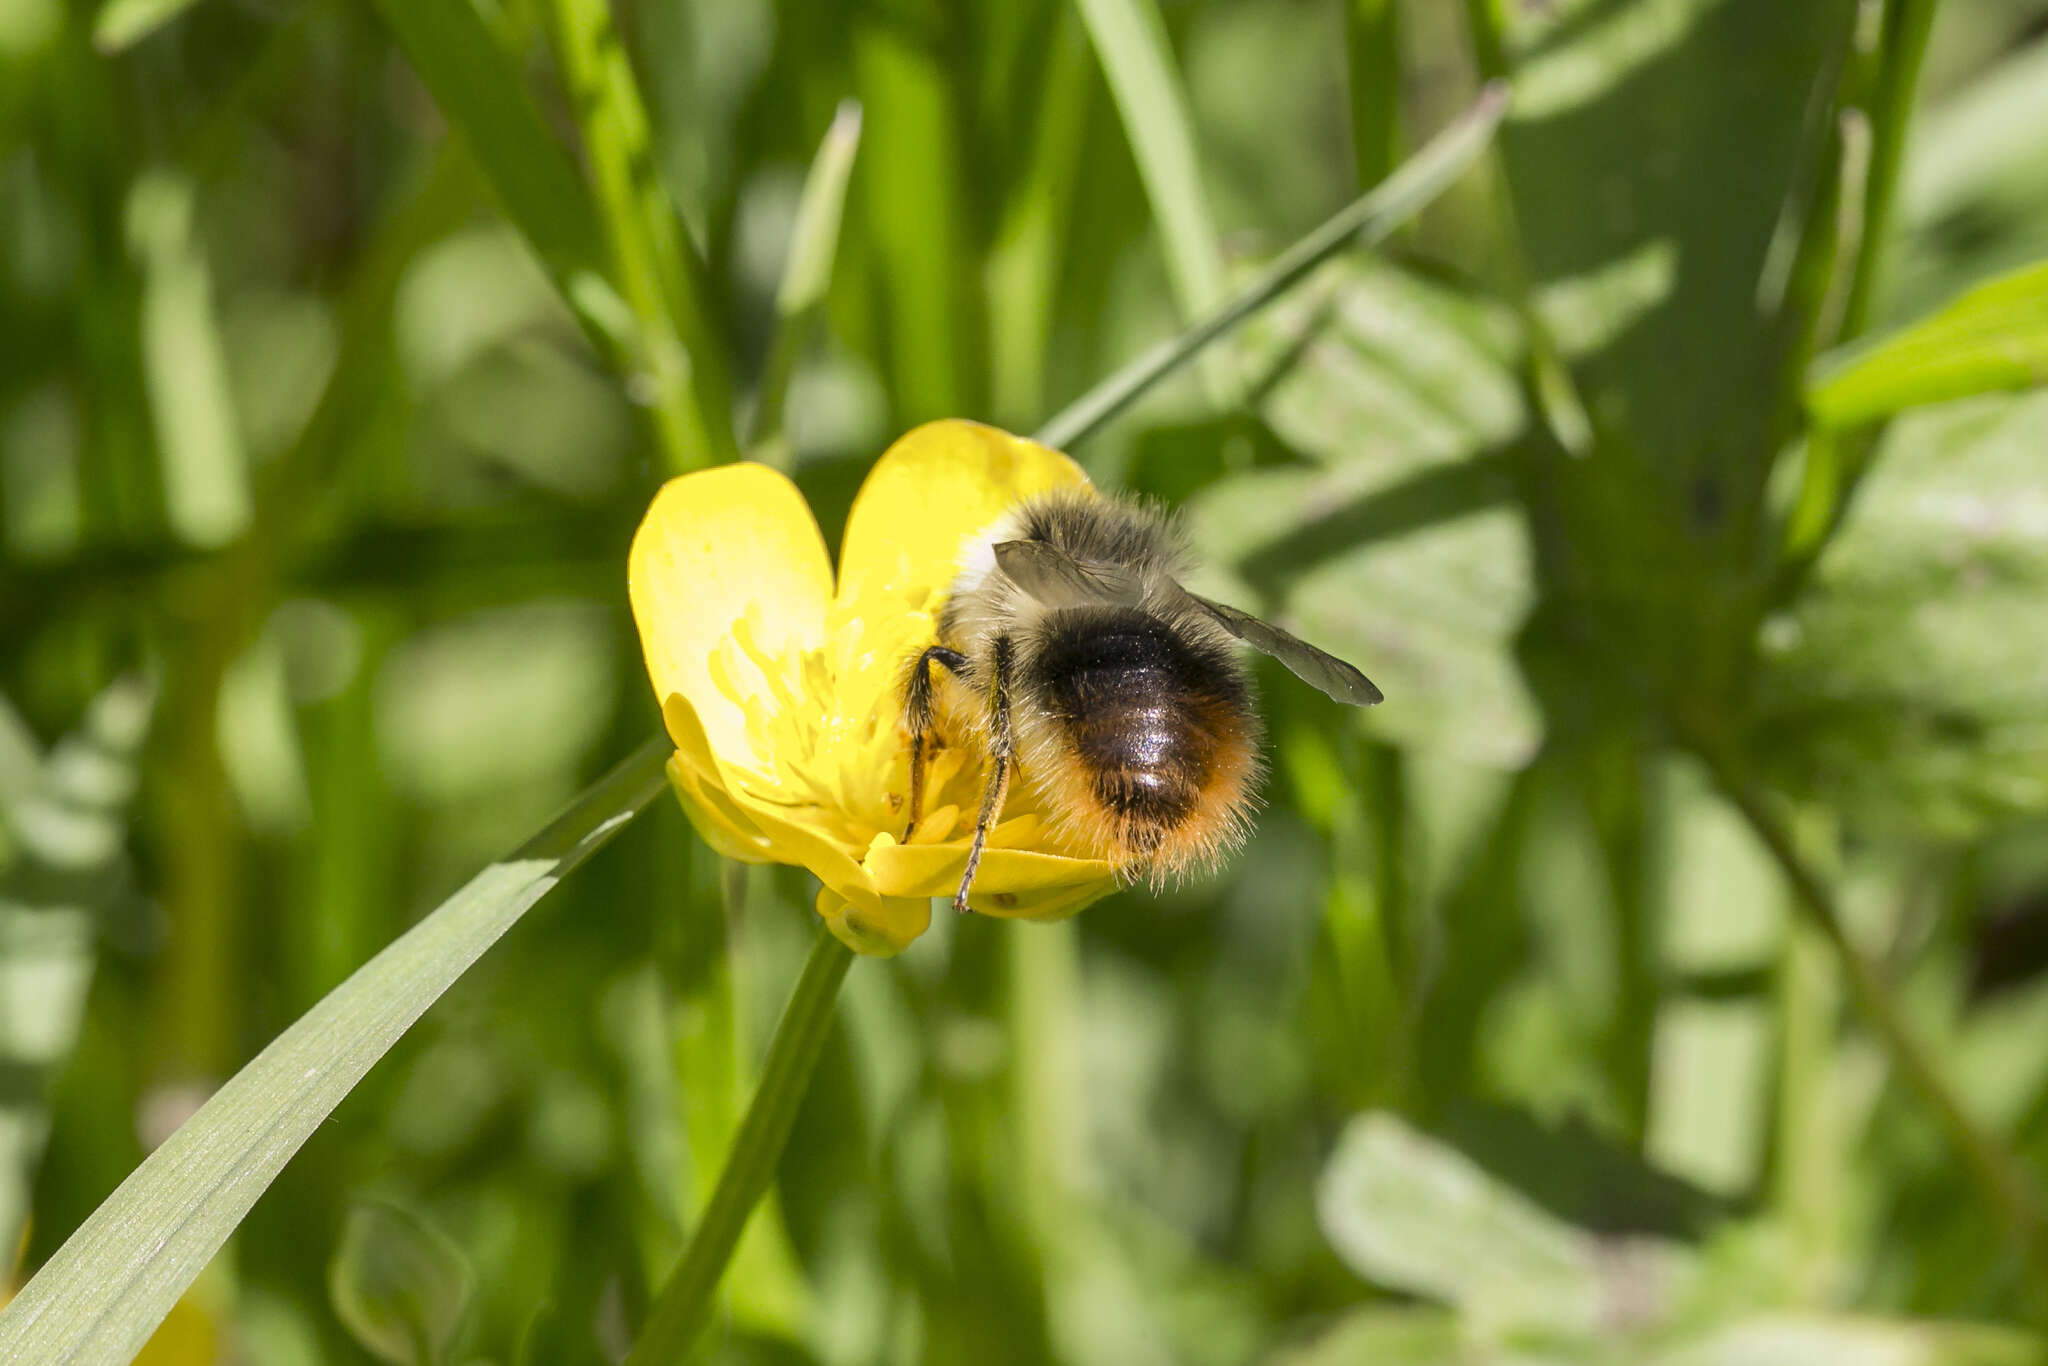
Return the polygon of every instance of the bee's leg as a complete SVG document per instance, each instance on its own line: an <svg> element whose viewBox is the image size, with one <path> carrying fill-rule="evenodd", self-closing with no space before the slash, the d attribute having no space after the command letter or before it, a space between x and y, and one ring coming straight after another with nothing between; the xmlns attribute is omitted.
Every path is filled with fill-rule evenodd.
<svg viewBox="0 0 2048 1366"><path fill-rule="evenodd" d="M925 775L933 717L933 684L930 670L933 663L941 664L962 678L968 674L967 656L956 650L936 645L927 649L914 661L907 684L905 719L911 735L911 754L907 821L902 842L908 843L922 815Z"/></svg>
<svg viewBox="0 0 2048 1366"><path fill-rule="evenodd" d="M967 913L969 891L983 854L988 835L1001 813L1014 767L1015 742L1013 733L1010 696L1012 643L1008 636L997 636L993 643L993 667L989 687L989 753L990 771L960 887L953 901L956 912Z"/></svg>

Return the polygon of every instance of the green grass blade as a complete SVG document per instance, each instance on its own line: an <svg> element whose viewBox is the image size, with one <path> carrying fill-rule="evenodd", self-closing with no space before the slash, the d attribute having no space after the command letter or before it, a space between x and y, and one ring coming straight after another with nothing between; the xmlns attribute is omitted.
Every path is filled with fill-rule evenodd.
<svg viewBox="0 0 2048 1366"><path fill-rule="evenodd" d="M1842 325L1844 339L1861 333L1866 323L1883 253L1890 248L1890 226L1895 209L1908 125L1911 119L1918 79L1932 28L1936 0L1895 0L1885 8L1882 56L1877 86L1868 107L1873 142L1864 190L1859 248L1851 269Z"/></svg>
<svg viewBox="0 0 2048 1366"><path fill-rule="evenodd" d="M983 409L976 387L981 366L974 352L980 330L970 311L975 267L964 130L955 107L951 71L941 55L902 26L872 21L856 28L852 66L865 113L857 201L864 210L863 234L876 294L887 302L881 336L885 378L892 391L894 420L903 425Z"/></svg>
<svg viewBox="0 0 2048 1366"><path fill-rule="evenodd" d="M250 472L230 389L209 264L195 230L196 192L190 178L160 169L141 176L130 195L127 212L130 247L142 269L141 330L144 373L161 461L167 516L176 534L189 543L212 548L236 538L248 527L254 511Z"/></svg>
<svg viewBox="0 0 2048 1366"><path fill-rule="evenodd" d="M647 113L607 0L554 0L551 10L555 43L596 185L598 214L618 283L635 320L635 364L652 386L652 401L670 467L678 472L736 458L723 354L708 297L707 272L684 231L656 171Z"/></svg>
<svg viewBox="0 0 2048 1366"><path fill-rule="evenodd" d="M508 857L492 864L289 1027L134 1171L0 1313L0 1361L79 1366L128 1362L310 1134L423 1012L529 908L662 792L669 744L663 739L650 742L577 798L557 819Z"/></svg>
<svg viewBox="0 0 2048 1366"><path fill-rule="evenodd" d="M777 312L786 319L822 305L831 280L847 189L860 140L861 108L855 100L842 101L813 161L799 203L788 259L777 295Z"/></svg>
<svg viewBox="0 0 2048 1366"><path fill-rule="evenodd" d="M842 101L808 172L792 231L791 244L777 295L777 325L757 397L747 445L755 449L781 435L788 386L817 311L823 306L834 269L848 187L861 136L861 108L856 100Z"/></svg>
<svg viewBox="0 0 2048 1366"><path fill-rule="evenodd" d="M576 303L581 275L602 276L603 242L588 194L568 154L554 137L528 94L511 59L469 0L414 5L405 0L375 0L376 8L444 115L464 136L494 192L571 302Z"/></svg>
<svg viewBox="0 0 2048 1366"><path fill-rule="evenodd" d="M1508 73L1505 32L1507 23L1504 0L1464 0L1467 26L1475 63L1482 78L1489 80L1503 79Z"/></svg>
<svg viewBox="0 0 2048 1366"><path fill-rule="evenodd" d="M1972 289L1935 314L1871 345L1821 358L1808 391L1808 406L1817 423L1839 428L1877 420L1907 408L1976 394L2023 389L2048 381L2048 262L2041 262Z"/></svg>
<svg viewBox="0 0 2048 1366"><path fill-rule="evenodd" d="M1361 188L1373 185L1386 177L1398 162L1400 147L1400 93L1399 12L1395 0L1349 0L1346 8L1349 97L1354 156Z"/></svg>
<svg viewBox="0 0 2048 1366"><path fill-rule="evenodd" d="M1043 69L1039 110L1027 157L1016 180L988 253L985 275L988 300L991 413L999 425L1022 427L1044 411L1049 343L1057 311L1061 271L1069 256L1076 198L1094 99L1094 64L1076 18L1063 8L1040 61Z"/></svg>
<svg viewBox="0 0 2048 1366"><path fill-rule="evenodd" d="M1147 351L1075 401L1041 427L1033 439L1062 449L1092 433L1204 347L1248 318L1332 256L1356 241L1375 242L1419 211L1460 176L1487 146L1507 106L1507 86L1489 85L1477 101L1375 189L1352 203L1293 245L1241 291L1178 336Z"/></svg>
<svg viewBox="0 0 2048 1366"><path fill-rule="evenodd" d="M1079 7L1122 118L1141 177L1162 233L1169 275L1183 317L1198 317L1224 295L1224 263L1202 185L1187 100L1176 71L1165 23L1151 0L1079 0Z"/></svg>
<svg viewBox="0 0 2048 1366"><path fill-rule="evenodd" d="M555 138L524 87L509 55L469 0L417 5L405 0L373 0L382 18L442 113L463 136L488 185L598 349L616 360L632 356L635 347L634 318L611 280L605 262L604 240L589 194L570 156Z"/></svg>

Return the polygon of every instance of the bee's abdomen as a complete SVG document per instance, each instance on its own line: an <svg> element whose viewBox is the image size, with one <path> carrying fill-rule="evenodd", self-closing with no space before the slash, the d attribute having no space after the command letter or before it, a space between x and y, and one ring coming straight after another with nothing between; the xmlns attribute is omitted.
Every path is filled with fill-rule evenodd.
<svg viewBox="0 0 2048 1366"><path fill-rule="evenodd" d="M1128 608L1087 608L1055 613L1044 622L1033 673L1042 703L1065 731L1065 772L1048 775L1070 805L1093 816L1085 822L1105 854L1128 865L1162 861L1175 867L1206 859L1227 836L1247 797L1254 747L1247 689L1232 653L1222 644L1175 632L1150 614Z"/></svg>

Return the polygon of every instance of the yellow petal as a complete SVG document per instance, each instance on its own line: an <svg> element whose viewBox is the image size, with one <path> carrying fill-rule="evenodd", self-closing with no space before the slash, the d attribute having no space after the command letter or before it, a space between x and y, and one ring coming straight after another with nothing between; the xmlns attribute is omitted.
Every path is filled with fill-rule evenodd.
<svg viewBox="0 0 2048 1366"><path fill-rule="evenodd" d="M1066 913L1116 889L1114 865L1101 861L1071 858L1035 850L991 848L986 849L968 902L976 912L996 916L1036 918L1046 914ZM932 898L953 896L965 867L964 842L935 845L903 845L880 838L868 849L865 863L877 892L885 897Z"/></svg>
<svg viewBox="0 0 2048 1366"><path fill-rule="evenodd" d="M1118 889L1116 883L1105 885L1087 884L1071 887L1050 887L1034 893L1018 894L1014 904L982 905L972 893L969 900L976 913L995 918L1008 918L1039 922L1063 919L1075 914Z"/></svg>
<svg viewBox="0 0 2048 1366"><path fill-rule="evenodd" d="M882 455L868 475L850 511L842 545L838 602L843 606L857 599L894 601L898 612L928 591L935 594L950 586L964 541L988 527L1021 498L1044 490L1089 482L1079 466L1062 453L976 422L950 419L926 423L903 436Z"/></svg>
<svg viewBox="0 0 2048 1366"><path fill-rule="evenodd" d="M676 477L659 491L634 538L629 561L629 595L656 697L665 705L672 694L688 699L713 749L727 759L760 771L768 762L749 739L746 706L715 681L711 661L742 619L754 617L755 643L767 650L814 648L823 642L832 579L820 532L800 493L785 475L758 464L740 463ZM756 679L727 679L727 686L746 690Z"/></svg>
<svg viewBox="0 0 2048 1366"><path fill-rule="evenodd" d="M830 931L847 946L862 954L885 956L897 954L929 928L931 904L929 899L882 898L866 905L850 903L827 887L821 887L814 905Z"/></svg>
<svg viewBox="0 0 2048 1366"><path fill-rule="evenodd" d="M749 828L758 832L770 860L804 867L842 898L860 905L871 905L879 898L868 873L843 835L844 813L809 804L789 804L787 792L771 787L756 791L743 770L719 760L720 790Z"/></svg>
<svg viewBox="0 0 2048 1366"><path fill-rule="evenodd" d="M671 756L667 769L671 784L693 829L715 853L743 862L760 863L777 861L773 845L729 798L719 781L690 765L678 754Z"/></svg>

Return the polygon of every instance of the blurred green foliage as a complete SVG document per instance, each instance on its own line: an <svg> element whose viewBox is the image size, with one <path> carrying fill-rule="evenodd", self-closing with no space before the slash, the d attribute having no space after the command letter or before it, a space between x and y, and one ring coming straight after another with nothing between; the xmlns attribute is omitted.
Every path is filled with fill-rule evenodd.
<svg viewBox="0 0 2048 1366"><path fill-rule="evenodd" d="M0 1239L19 1239L18 1286L208 1092L382 948L658 729L622 592L629 530L665 474L742 451L789 467L833 536L869 460L911 423L956 414L1028 431L1335 212L1500 74L1516 91L1497 156L1380 251L1337 259L1075 452L1095 476L1183 506L1213 592L1282 618L1375 676L1389 701L1361 718L1262 670L1274 765L1258 836L1224 876L1157 897L1127 892L1058 928L941 918L900 960L857 963L771 1203L740 1244L714 1357L736 1362L1303 1362L2018 1363L2048 1358L2036 1199L2048 1173L2048 402L2040 393L2048 224L2048 13L2042 0L1317 0L642 4L0 0ZM707 1196L814 918L802 873L721 869L665 799L622 832L442 999L306 1142L148 1351L169 1361L597 1363L623 1354Z"/></svg>

